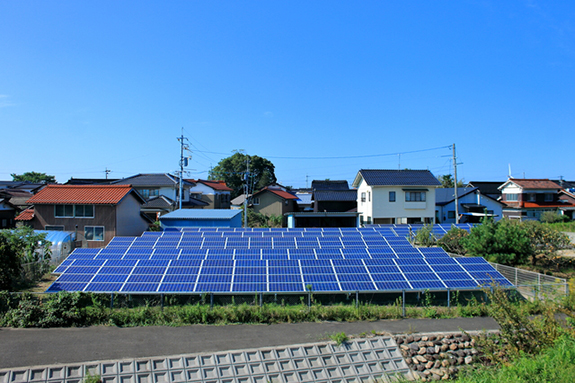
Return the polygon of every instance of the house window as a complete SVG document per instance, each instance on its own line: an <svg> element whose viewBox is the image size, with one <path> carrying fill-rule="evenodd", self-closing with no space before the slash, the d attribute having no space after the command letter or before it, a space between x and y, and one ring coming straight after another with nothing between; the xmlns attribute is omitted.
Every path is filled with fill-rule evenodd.
<svg viewBox="0 0 575 383"><path fill-rule="evenodd" d="M55 209L54 216L57 218L94 218L94 205L55 205Z"/></svg>
<svg viewBox="0 0 575 383"><path fill-rule="evenodd" d="M138 191L143 198L146 199L150 199L148 198L159 196L159 189L139 189Z"/></svg>
<svg viewBox="0 0 575 383"><path fill-rule="evenodd" d="M390 191L389 194L389 202L395 202L396 200L396 192L394 191Z"/></svg>
<svg viewBox="0 0 575 383"><path fill-rule="evenodd" d="M86 241L104 241L104 227L102 226L85 226L84 231L86 232L84 233Z"/></svg>
<svg viewBox="0 0 575 383"><path fill-rule="evenodd" d="M361 202L366 202L366 194L367 193L363 192L361 194Z"/></svg>
<svg viewBox="0 0 575 383"><path fill-rule="evenodd" d="M252 204L255 205L259 205L260 203L260 198L258 197L253 197L252 200Z"/></svg>
<svg viewBox="0 0 575 383"><path fill-rule="evenodd" d="M549 193L545 193L545 197L544 201L547 202L552 202L553 200L553 194Z"/></svg>
<svg viewBox="0 0 575 383"><path fill-rule="evenodd" d="M506 201L518 201L518 194L505 194L506 198Z"/></svg>
<svg viewBox="0 0 575 383"><path fill-rule="evenodd" d="M531 202L535 202L536 200L536 195L537 194L531 193L527 195L527 201Z"/></svg>
<svg viewBox="0 0 575 383"><path fill-rule="evenodd" d="M45 228L45 230L56 231L64 231L64 226L56 225L46 225Z"/></svg>
<svg viewBox="0 0 575 383"><path fill-rule="evenodd" d="M406 192L405 195L405 201L408 202L425 202L426 200L426 196L425 192L415 191L411 191L413 192Z"/></svg>
<svg viewBox="0 0 575 383"><path fill-rule="evenodd" d="M448 219L455 219L455 211L448 211Z"/></svg>

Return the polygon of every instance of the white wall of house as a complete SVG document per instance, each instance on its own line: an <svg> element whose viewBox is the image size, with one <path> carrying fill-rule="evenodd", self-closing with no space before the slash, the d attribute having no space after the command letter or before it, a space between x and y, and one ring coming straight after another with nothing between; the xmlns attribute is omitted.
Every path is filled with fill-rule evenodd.
<svg viewBox="0 0 575 383"><path fill-rule="evenodd" d="M368 186L362 178L358 187L358 212L364 223L373 223L374 219L391 218L395 220L395 223L407 223L407 218L429 218L433 223L435 215L435 186L431 187L425 186L420 187L388 186ZM404 189L427 189L426 193L426 201L416 202L406 201ZM395 192L395 201L390 203L390 192ZM362 200L365 195L365 201Z"/></svg>
<svg viewBox="0 0 575 383"><path fill-rule="evenodd" d="M190 189L190 192L193 194L214 195L216 194L214 189L206 185L199 182L195 186Z"/></svg>

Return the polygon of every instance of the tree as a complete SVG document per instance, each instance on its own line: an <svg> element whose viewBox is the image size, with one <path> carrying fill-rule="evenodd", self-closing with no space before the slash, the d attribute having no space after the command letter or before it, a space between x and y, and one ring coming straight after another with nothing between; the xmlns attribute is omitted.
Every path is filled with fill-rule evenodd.
<svg viewBox="0 0 575 383"><path fill-rule="evenodd" d="M442 188L454 188L455 186L454 180L452 175L450 174L446 174L448 175L442 175L438 177L438 179L441 183L442 184ZM465 186L463 182L459 179L457 185L458 188L463 187Z"/></svg>
<svg viewBox="0 0 575 383"><path fill-rule="evenodd" d="M224 180L227 186L233 190L231 194L232 199L244 193L244 178L249 160L249 173L248 182L250 194L265 187L277 181L274 171L276 167L268 160L258 156L251 156L236 151L232 156L222 159L209 173L209 180Z"/></svg>
<svg viewBox="0 0 575 383"><path fill-rule="evenodd" d="M16 174L11 174L13 181L20 182L43 183L56 183L55 177L51 175L47 175L46 173L32 172L26 172L20 175Z"/></svg>

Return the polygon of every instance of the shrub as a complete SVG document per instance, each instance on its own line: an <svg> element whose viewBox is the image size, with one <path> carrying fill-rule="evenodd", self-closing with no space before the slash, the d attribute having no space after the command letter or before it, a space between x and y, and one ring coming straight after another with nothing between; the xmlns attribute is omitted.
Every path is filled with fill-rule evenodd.
<svg viewBox="0 0 575 383"><path fill-rule="evenodd" d="M419 229L415 234L415 244L422 246L428 247L436 245L436 239L432 232L433 226L431 225L425 225Z"/></svg>
<svg viewBox="0 0 575 383"><path fill-rule="evenodd" d="M527 232L520 222L514 222L507 219L503 219L497 222L490 220L485 220L482 224L472 228L470 234L461 240L462 244L468 254L475 256L481 256L492 262L510 265L524 264L528 262L530 257L534 254L534 250Z"/></svg>
<svg viewBox="0 0 575 383"><path fill-rule="evenodd" d="M443 248L446 251L450 253L461 254L461 255L465 254L465 248L463 247L462 240L470 234L467 231L453 226L442 238L437 241L437 244Z"/></svg>

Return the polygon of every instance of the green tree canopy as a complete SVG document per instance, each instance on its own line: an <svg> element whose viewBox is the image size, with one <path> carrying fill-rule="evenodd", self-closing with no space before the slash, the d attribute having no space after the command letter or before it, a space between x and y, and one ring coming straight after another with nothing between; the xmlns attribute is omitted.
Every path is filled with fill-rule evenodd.
<svg viewBox="0 0 575 383"><path fill-rule="evenodd" d="M35 172L26 172L20 175L16 174L11 174L13 181L21 182L42 183L56 183L56 180L54 176L43 173Z"/></svg>
<svg viewBox="0 0 575 383"><path fill-rule="evenodd" d="M243 193L244 179L247 167L247 162L249 159L249 175L248 182L250 194L261 189L270 184L278 182L274 172L275 166L267 159L257 156L251 156L236 151L232 156L223 159L209 172L209 180L224 180L229 188L233 189L230 198L235 198Z"/></svg>
<svg viewBox="0 0 575 383"><path fill-rule="evenodd" d="M446 174L448 175L442 175L436 178L441 182L442 186L442 188L453 188L455 187L455 183L452 175L450 174ZM457 184L457 187L464 187L464 184L460 179Z"/></svg>

